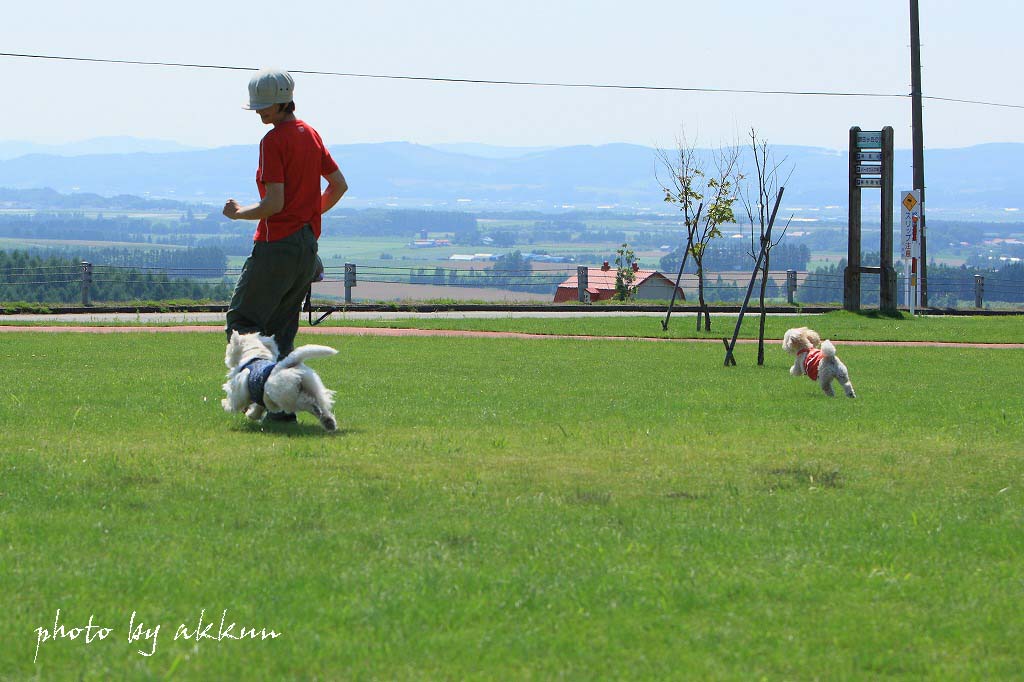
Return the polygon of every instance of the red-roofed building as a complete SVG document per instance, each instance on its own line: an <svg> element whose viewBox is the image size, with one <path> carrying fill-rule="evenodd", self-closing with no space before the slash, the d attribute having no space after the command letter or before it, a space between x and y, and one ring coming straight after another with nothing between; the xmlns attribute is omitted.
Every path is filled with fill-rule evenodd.
<svg viewBox="0 0 1024 682"><path fill-rule="evenodd" d="M654 270L642 270L634 263L635 279L633 283L634 295L636 299L647 300L668 300L672 298L674 283L662 274ZM592 302L612 299L616 292L616 269L611 267L606 261L600 268L588 268L587 287ZM571 276L559 285L554 298L554 303L578 301L578 276ZM680 287L676 294L677 300L685 300L685 295Z"/></svg>

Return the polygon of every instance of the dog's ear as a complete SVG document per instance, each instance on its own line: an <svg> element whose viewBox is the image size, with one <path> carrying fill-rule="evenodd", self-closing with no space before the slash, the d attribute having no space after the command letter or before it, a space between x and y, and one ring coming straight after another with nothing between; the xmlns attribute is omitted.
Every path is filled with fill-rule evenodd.
<svg viewBox="0 0 1024 682"><path fill-rule="evenodd" d="M782 342L783 350L788 351L791 349L793 342L794 329L790 329L785 332Z"/></svg>
<svg viewBox="0 0 1024 682"><path fill-rule="evenodd" d="M259 338L260 342L271 352L275 359L279 356L279 349L274 336L266 336L260 335Z"/></svg>
<svg viewBox="0 0 1024 682"><path fill-rule="evenodd" d="M225 365L230 369L234 369L237 365L240 359L241 351L241 338L237 330L233 330L231 337L227 345L225 353Z"/></svg>

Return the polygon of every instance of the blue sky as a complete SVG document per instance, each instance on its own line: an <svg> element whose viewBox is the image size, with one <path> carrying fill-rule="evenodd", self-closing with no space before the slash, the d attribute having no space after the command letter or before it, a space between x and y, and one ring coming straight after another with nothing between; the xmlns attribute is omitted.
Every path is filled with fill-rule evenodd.
<svg viewBox="0 0 1024 682"><path fill-rule="evenodd" d="M502 2L479 0L275 3L183 0L172 3L50 1L6 4L0 29L2 51L103 58L483 79L556 81L719 88L909 93L909 2L902 0L731 2L561 0ZM867 129L893 125L898 147L910 147L910 99L795 97L724 94L633 92L405 82L299 75L295 93L300 115L319 129L330 145L400 140L424 144L470 142L515 146L630 143L671 147L681 130L703 146L733 141L752 126L772 143L844 148L851 124ZM0 58L8 94L3 139L56 143L113 135L168 139L199 146L255 143L264 131L255 114L242 110L249 75L243 72L76 63ZM928 95L1024 105L1019 72L1024 63L1024 43L1017 34L1024 23L1024 4L1014 0L921 0L924 88ZM928 102L924 113L927 147L957 147L989 142L1024 142L1024 110Z"/></svg>

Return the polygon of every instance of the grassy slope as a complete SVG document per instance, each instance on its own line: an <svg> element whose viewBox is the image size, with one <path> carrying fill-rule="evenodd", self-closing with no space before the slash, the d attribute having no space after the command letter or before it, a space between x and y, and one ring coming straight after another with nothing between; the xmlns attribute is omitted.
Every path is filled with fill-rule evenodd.
<svg viewBox="0 0 1024 682"><path fill-rule="evenodd" d="M328 438L311 423L265 431L218 411L221 341L218 335L6 335L0 355L10 380L0 392L0 458L0 551L6 608L0 615L0 677L177 678L527 678L805 677L1010 678L1021 669L1024 434L1019 376L1023 351L843 348L860 400L825 400L808 380L787 377L788 358L771 351L767 367L722 368L719 348L606 342L351 338L332 340L342 355L316 363L327 384L338 389L342 434ZM204 609L212 616L285 633L273 642L174 642L172 631ZM104 642L45 643L34 667L35 628L51 624L57 607L68 625L84 625L90 615L116 631ZM125 639L130 613L162 627L156 656L142 658Z"/></svg>

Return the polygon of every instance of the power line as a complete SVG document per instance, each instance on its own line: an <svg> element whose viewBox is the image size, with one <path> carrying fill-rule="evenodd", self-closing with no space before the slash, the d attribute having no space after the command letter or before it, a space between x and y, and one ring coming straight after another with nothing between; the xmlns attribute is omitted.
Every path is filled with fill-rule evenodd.
<svg viewBox="0 0 1024 682"><path fill-rule="evenodd" d="M812 90L775 90L724 88L565 82L498 80L448 77L361 73L295 69L289 69L290 73L297 74L371 79L448 83L458 84L517 86L557 88L626 90L633 91L710 93L721 94L744 94L794 96L859 97L876 98L909 98L910 94L830 91ZM0 52L0 57L110 64L239 71L255 71L259 68L241 66L96 58L20 53ZM932 96L924 96L924 99L985 106L1024 109L1024 105Z"/></svg>
<svg viewBox="0 0 1024 682"><path fill-rule="evenodd" d="M1020 105L965 99L930 96L924 95L921 99L957 103L970 104L986 106L1019 109L1024 109L1024 105Z"/></svg>

